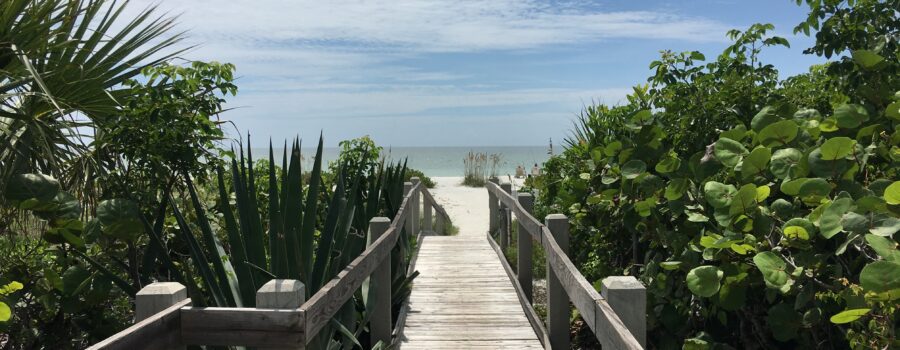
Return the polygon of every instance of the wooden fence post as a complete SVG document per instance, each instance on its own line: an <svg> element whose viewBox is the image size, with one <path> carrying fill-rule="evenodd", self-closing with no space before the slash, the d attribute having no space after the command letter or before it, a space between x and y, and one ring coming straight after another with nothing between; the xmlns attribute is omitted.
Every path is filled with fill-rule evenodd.
<svg viewBox="0 0 900 350"><path fill-rule="evenodd" d="M420 223L420 209L421 205L420 196L420 190L418 190L411 196L412 204L412 210L413 230L412 235L417 236L421 228ZM420 178L416 177L411 177L411 181L414 186L420 184Z"/></svg>
<svg viewBox="0 0 900 350"><path fill-rule="evenodd" d="M500 216L501 226L500 237L501 247L504 252L508 249L510 236L511 227L510 209L504 204L500 201ZM500 187L506 194L511 194L511 184L507 182L501 184Z"/></svg>
<svg viewBox="0 0 900 350"><path fill-rule="evenodd" d="M444 229L445 224L443 216L439 215L436 215L435 220L435 226L434 230L437 234L441 235L445 234Z"/></svg>
<svg viewBox="0 0 900 350"><path fill-rule="evenodd" d="M380 263L373 273L370 278L369 288L373 290L372 297L374 301L374 308L371 312L369 328L372 336L372 346L381 340L388 347L391 343L392 339L391 290L391 258L388 256ZM392 221L386 217L375 217L370 220L369 227L369 232L371 239L372 244L387 231Z"/></svg>
<svg viewBox="0 0 900 350"><path fill-rule="evenodd" d="M533 251L533 246L532 237L523 224L524 218L518 218L517 239L517 277L519 282L528 301L533 303L533 263L532 259ZM534 198L529 192L518 192L517 198L518 202L529 214L533 214L533 208Z"/></svg>
<svg viewBox="0 0 900 350"><path fill-rule="evenodd" d="M433 222L433 204L430 199L426 196L422 196L423 200L423 214L422 229L428 231L434 231Z"/></svg>
<svg viewBox="0 0 900 350"><path fill-rule="evenodd" d="M298 280L284 279L273 279L263 285L256 293L256 308L263 309L295 309L300 307L306 300L306 289L304 284ZM306 344L298 344L297 346L284 348L265 348L268 349L304 349Z"/></svg>
<svg viewBox="0 0 900 350"><path fill-rule="evenodd" d="M611 276L602 280L601 289L601 294L607 301L611 307L619 317L630 332L643 347L646 347L646 290L642 283L633 276ZM603 344L604 348L609 345Z"/></svg>
<svg viewBox="0 0 900 350"><path fill-rule="evenodd" d="M135 323L139 322L164 310L181 301L187 299L187 290L182 284L175 282L155 282L142 288L136 295L135 304Z"/></svg>
<svg viewBox="0 0 900 350"><path fill-rule="evenodd" d="M490 213L489 218L489 233L492 234L497 230L498 226L499 211L498 208L498 199L496 195L492 192L488 190L489 200L489 209ZM488 181L499 185L499 180L496 178L492 178Z"/></svg>
<svg viewBox="0 0 900 350"><path fill-rule="evenodd" d="M413 222L411 218L413 213L411 211L407 219L404 224L408 235L415 236L416 234L414 231ZM404 191L403 189L404 196L408 195L412 189L413 185L412 182L404 182ZM409 205L413 205L410 200ZM405 209L408 210L412 210L409 208Z"/></svg>
<svg viewBox="0 0 900 350"><path fill-rule="evenodd" d="M570 313L569 302L569 298L558 278L550 265L550 259L547 258L548 301L547 324L551 347L552 350L569 349L570 345L569 332L569 319ZM552 234L559 247L567 254L569 249L569 223L567 217L562 214L551 214L546 217L546 225Z"/></svg>

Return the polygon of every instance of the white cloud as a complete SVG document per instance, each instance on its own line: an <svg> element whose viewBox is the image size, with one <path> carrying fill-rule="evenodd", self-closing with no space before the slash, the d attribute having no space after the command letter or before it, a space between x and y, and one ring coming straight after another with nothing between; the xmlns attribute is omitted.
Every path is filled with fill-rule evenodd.
<svg viewBox="0 0 900 350"><path fill-rule="evenodd" d="M229 42L248 47L264 47L268 45L309 44L352 45L355 49L389 50L423 52L462 52L499 49L527 49L550 45L614 38L667 39L697 41L722 41L725 26L715 21L650 11L604 11L583 6L550 6L534 0L382 0L370 1L348 0L325 1L315 0L286 1L270 0L203 0L183 1L165 0L159 5L173 13L182 13L181 20L196 39L209 42Z"/></svg>
<svg viewBox="0 0 900 350"><path fill-rule="evenodd" d="M135 12L150 4L159 4L160 10L179 15L179 29L188 30L187 44L199 44L186 58L230 62L237 65L239 96L229 99L229 107L239 107L224 117L234 120L241 129L271 135L277 139L292 136L299 129L325 130L331 140L371 133L395 137L404 125L426 129L416 135L421 138L404 144L505 143L502 139L493 140L491 130L515 123L516 133L532 130L531 138L543 141L544 133L559 134L570 126L566 120L594 98L610 104L622 101L628 89L597 89L545 87L538 81L529 88L514 87L462 69L413 67L412 61L449 55L488 55L502 51L521 51L526 53L545 52L555 46L590 44L610 39L655 39L697 42L720 42L727 26L712 20L652 11L606 11L582 3L548 4L532 0L293 0L136 0L127 10ZM451 135L462 129L452 123L481 124L485 127L465 131L470 138L455 140ZM536 110L508 114L523 105L535 106Z"/></svg>

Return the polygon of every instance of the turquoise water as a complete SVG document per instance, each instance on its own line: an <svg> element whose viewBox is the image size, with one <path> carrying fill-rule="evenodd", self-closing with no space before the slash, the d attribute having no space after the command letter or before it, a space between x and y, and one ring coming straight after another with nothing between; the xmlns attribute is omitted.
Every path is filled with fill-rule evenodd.
<svg viewBox="0 0 900 350"><path fill-rule="evenodd" d="M526 168L526 172L530 172L532 166L536 163L540 166L549 158L547 146L485 146L483 147L396 147L384 149L384 154L388 159L397 160L408 159L408 165L412 168L420 170L429 176L463 176L464 167L463 160L470 151L492 154L500 154L502 159L500 166L499 175L513 175L517 166L522 165ZM303 169L312 169L312 159L315 153L315 149L303 149L302 153L304 157ZM326 163L336 159L339 153L339 148L324 148L323 157ZM268 150L253 148L254 158L268 157ZM275 158L280 161L283 150L275 148Z"/></svg>

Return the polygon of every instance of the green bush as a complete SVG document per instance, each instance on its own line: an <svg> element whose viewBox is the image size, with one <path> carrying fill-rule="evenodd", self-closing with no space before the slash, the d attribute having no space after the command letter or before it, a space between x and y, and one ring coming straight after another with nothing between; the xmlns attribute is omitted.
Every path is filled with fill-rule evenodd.
<svg viewBox="0 0 900 350"><path fill-rule="evenodd" d="M409 181L413 177L418 177L425 186L430 189L435 187L435 182L431 178L427 176L420 170L412 169L407 168L405 177L404 181Z"/></svg>
<svg viewBox="0 0 900 350"><path fill-rule="evenodd" d="M843 51L850 54L799 78L776 81L777 71L756 61L757 47L787 44L783 39L764 35L772 27L758 24L746 32L732 32L737 42L709 65L693 66L705 57L693 52L671 56L650 65L658 70L648 86L636 88L627 105L613 108L602 106L588 108L563 154L547 161L544 175L533 182L541 194L537 206L540 213L565 212L572 222L572 257L590 280L623 273L637 274L648 289L648 338L656 348L897 348L897 301L900 297L900 256L895 235L900 227L900 184L897 171L900 158L900 135L895 128L900 118L900 86L897 42L889 39L899 23L893 11L900 2L861 2L846 5L813 3L811 20L800 25L819 25L816 45L808 51L829 56Z"/></svg>

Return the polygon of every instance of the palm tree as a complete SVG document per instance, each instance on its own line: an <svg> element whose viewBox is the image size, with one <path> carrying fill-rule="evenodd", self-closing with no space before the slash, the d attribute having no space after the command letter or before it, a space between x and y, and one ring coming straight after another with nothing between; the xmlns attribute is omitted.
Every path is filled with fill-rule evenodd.
<svg viewBox="0 0 900 350"><path fill-rule="evenodd" d="M155 15L156 7L147 7L132 18L123 18L128 1L82 0L4 0L0 5L0 188L4 188L7 179L15 173L38 172L52 175L70 184L84 178L84 172L99 171L99 165L89 145L103 119L117 111L118 102L132 93L122 82L139 74L143 68L168 60L187 49L173 50L172 46L182 40L183 33L170 34L175 19Z"/></svg>

